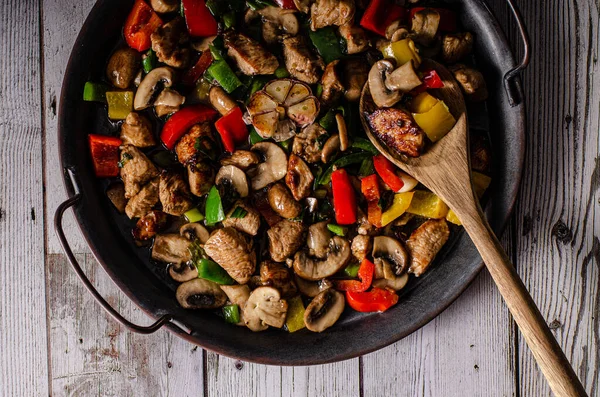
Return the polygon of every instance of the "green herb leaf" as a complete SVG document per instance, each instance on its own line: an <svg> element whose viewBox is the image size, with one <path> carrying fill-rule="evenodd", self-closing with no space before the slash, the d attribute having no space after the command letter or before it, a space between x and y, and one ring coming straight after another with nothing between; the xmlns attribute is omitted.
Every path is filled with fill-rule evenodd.
<svg viewBox="0 0 600 397"><path fill-rule="evenodd" d="M233 211L233 213L229 216L232 218L242 219L243 218L248 214L248 211L243 208L239 206Z"/></svg>
<svg viewBox="0 0 600 397"><path fill-rule="evenodd" d="M120 161L117 164L119 168L123 168L126 163L133 158L129 153L123 153L123 154Z"/></svg>

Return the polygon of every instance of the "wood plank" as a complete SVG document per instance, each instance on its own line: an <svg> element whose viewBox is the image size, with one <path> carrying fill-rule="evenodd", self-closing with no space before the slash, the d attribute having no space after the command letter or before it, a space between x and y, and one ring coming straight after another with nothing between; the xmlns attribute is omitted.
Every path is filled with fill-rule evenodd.
<svg viewBox="0 0 600 397"><path fill-rule="evenodd" d="M532 0L519 0L526 22L530 27L533 52L532 61L524 76L525 93L530 116L528 120L529 137L521 200L517 211L519 243L517 248L519 269L542 313L554 329L555 335L590 395L595 397L600 391L600 339L598 331L600 327L600 215L599 207L600 167L599 149L600 109L600 68L597 61L600 47L599 28L599 7L597 2L571 0L557 3L554 7L540 7L539 2ZM521 396L533 396L550 395L549 388L523 341L519 337L519 356Z"/></svg>
<svg viewBox="0 0 600 397"><path fill-rule="evenodd" d="M8 0L0 3L0 39L4 55L0 59L0 156L0 263L3 269L0 273L0 396L29 396L48 395L48 376L46 322L44 272L43 220L42 141L40 98L40 59L39 8L37 3Z"/></svg>

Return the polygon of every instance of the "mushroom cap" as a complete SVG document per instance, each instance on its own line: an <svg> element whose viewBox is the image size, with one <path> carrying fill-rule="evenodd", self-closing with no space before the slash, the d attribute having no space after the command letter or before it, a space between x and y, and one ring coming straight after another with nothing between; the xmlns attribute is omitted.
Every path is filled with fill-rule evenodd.
<svg viewBox="0 0 600 397"><path fill-rule="evenodd" d="M139 110L146 109L152 105L152 98L158 88L159 83L162 82L165 88L171 87L173 83L174 73L172 69L168 67L160 67L154 69L144 77L139 86L135 95L134 102L134 109Z"/></svg>
<svg viewBox="0 0 600 397"><path fill-rule="evenodd" d="M242 198L248 196L249 191L248 187L248 183L246 175L242 170L233 165L225 165L220 168L215 178L215 185L231 185L238 193Z"/></svg>
<svg viewBox="0 0 600 397"><path fill-rule="evenodd" d="M188 223L181 226L179 230L181 235L189 240L193 241L197 238L202 245L208 240L210 234L206 228L199 223L195 222L193 223Z"/></svg>
<svg viewBox="0 0 600 397"><path fill-rule="evenodd" d="M395 91L408 92L422 84L421 80L415 71L412 60L407 62L390 73L386 77L384 83L388 90Z"/></svg>
<svg viewBox="0 0 600 397"><path fill-rule="evenodd" d="M317 295L306 308L304 315L304 321L306 326L310 331L317 332L321 332L330 327L338 320L344 309L345 305L345 299L343 294L332 288L328 288Z"/></svg>
<svg viewBox="0 0 600 397"><path fill-rule="evenodd" d="M192 280L185 282L178 287L176 293L176 297L181 306L187 309L214 309L224 306L227 300L227 296L221 289L218 284L211 281L199 278L197 278Z"/></svg>
<svg viewBox="0 0 600 397"><path fill-rule="evenodd" d="M388 75L393 71L394 67L390 61L386 60L380 60L372 66L369 72L368 79L369 87L373 100L378 107L390 107L396 104L402 98L402 92L398 91L392 91L387 88L385 84Z"/></svg>
<svg viewBox="0 0 600 397"><path fill-rule="evenodd" d="M255 289L251 294L243 308L243 316L247 327L253 331L261 331L265 330L270 326L280 328L284 325L287 313L288 305L286 301L282 299L278 290L272 287L262 286Z"/></svg>
<svg viewBox="0 0 600 397"><path fill-rule="evenodd" d="M384 278L373 280L372 286L377 288L381 288L383 289L387 288L392 289L396 291L403 289L406 285L409 279L408 273L404 273L402 276L397 277L393 280L389 280Z"/></svg>
<svg viewBox="0 0 600 397"><path fill-rule="evenodd" d="M333 287L333 283L328 279L324 279L319 281L309 281L302 278L297 275L294 275L294 279L300 293L308 297L313 298L326 289Z"/></svg>
<svg viewBox="0 0 600 397"><path fill-rule="evenodd" d="M284 178L287 172L287 156L281 147L271 142L259 142L252 146L251 150L255 152L259 152L265 160L256 167L248 172L251 177L251 185L253 190L258 190L263 188L272 183Z"/></svg>
<svg viewBox="0 0 600 397"><path fill-rule="evenodd" d="M307 280L311 280L316 281L331 276L343 268L350 258L351 254L350 243L345 239L336 235L330 240L329 247L329 251L325 260L318 260L311 257L304 251L296 253L293 264L294 270L297 275Z"/></svg>
<svg viewBox="0 0 600 397"><path fill-rule="evenodd" d="M198 277L198 271L195 265L190 262L187 262L176 265L171 265L168 270L171 277L174 281L180 282L184 282L192 280Z"/></svg>
<svg viewBox="0 0 600 397"><path fill-rule="evenodd" d="M293 36L298 34L299 28L298 18L294 14L295 10L284 9L279 7L272 6L268 6L257 11L264 19L270 22L275 23L281 27L286 34Z"/></svg>
<svg viewBox="0 0 600 397"><path fill-rule="evenodd" d="M394 280L396 277L401 275L407 270L410 263L408 253L405 247L397 240L391 237L385 236L376 236L373 240L373 247L372 254L375 264L381 264L383 268L384 277L389 280Z"/></svg>

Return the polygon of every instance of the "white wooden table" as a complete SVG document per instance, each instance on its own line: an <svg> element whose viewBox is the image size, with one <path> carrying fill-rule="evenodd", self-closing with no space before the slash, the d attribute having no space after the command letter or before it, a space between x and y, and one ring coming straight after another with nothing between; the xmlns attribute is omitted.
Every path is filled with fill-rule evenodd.
<svg viewBox="0 0 600 397"><path fill-rule="evenodd" d="M546 396L551 393L485 270L451 307L425 327L392 346L360 358L329 365L309 367L273 367L244 363L204 351L163 331L150 336L134 335L110 320L80 284L66 262L50 226L55 208L65 198L57 157L57 103L67 59L76 36L94 0L4 0L0 2L0 280L0 396L133 396L251 396ZM523 78L528 118L527 156L520 197L503 242L538 305L591 396L600 396L600 130L599 0L517 0L532 37L533 59ZM117 289L93 259L70 218L69 237L88 274L103 295L127 317L143 324L149 320ZM517 39L504 0L487 0L513 43Z"/></svg>

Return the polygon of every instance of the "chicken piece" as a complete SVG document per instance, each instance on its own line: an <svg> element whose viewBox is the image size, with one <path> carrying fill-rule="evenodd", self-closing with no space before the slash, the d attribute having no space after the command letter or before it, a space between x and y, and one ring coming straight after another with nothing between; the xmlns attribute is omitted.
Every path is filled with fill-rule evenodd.
<svg viewBox="0 0 600 397"><path fill-rule="evenodd" d="M133 236L136 240L141 241L146 241L152 238L167 225L168 215L161 211L156 210L152 210L146 214L137 221L136 225L132 231Z"/></svg>
<svg viewBox="0 0 600 397"><path fill-rule="evenodd" d="M311 7L311 29L314 31L327 26L334 25L341 26L352 22L355 14L356 8L353 0L316 0Z"/></svg>
<svg viewBox="0 0 600 397"><path fill-rule="evenodd" d="M383 109L379 109L367 116L371 128L374 134L388 146L398 152L411 157L418 157L423 150L425 143L425 134L417 124L409 113L400 109L392 108L387 108Z"/></svg>
<svg viewBox="0 0 600 397"><path fill-rule="evenodd" d="M289 269L285 265L269 260L261 262L260 268L261 286L270 286L275 288L280 291L281 295L285 298L289 298L294 296L297 294L298 290Z"/></svg>
<svg viewBox="0 0 600 397"><path fill-rule="evenodd" d="M365 213L358 207L357 215L358 213L357 225L358 223L357 232L358 234L368 236L375 236L378 232L378 228L370 223Z"/></svg>
<svg viewBox="0 0 600 397"><path fill-rule="evenodd" d="M240 200L234 204L224 220L222 221L224 227L231 227L237 230L252 236L255 236L258 232L261 220L260 215L253 207ZM246 211L247 213L243 218L233 218L231 214L239 207Z"/></svg>
<svg viewBox="0 0 600 397"><path fill-rule="evenodd" d="M324 68L323 60L318 56L311 52L303 36L286 37L283 41L284 56L286 67L291 76L306 83L311 84L317 83Z"/></svg>
<svg viewBox="0 0 600 397"><path fill-rule="evenodd" d="M315 163L320 161L321 157L322 145L319 141L319 136L327 134L327 131L318 124L316 123L308 126L295 136L292 147L292 152L302 158L309 163Z"/></svg>
<svg viewBox="0 0 600 397"><path fill-rule="evenodd" d="M189 42L189 37L185 22L180 16L175 18L157 29L151 35L152 49L156 54L159 61L164 63L169 66L180 69L188 66L190 57Z"/></svg>
<svg viewBox="0 0 600 397"><path fill-rule="evenodd" d="M351 246L352 253L355 259L359 262L361 262L370 254L372 246L372 239L368 236L359 234L354 237L352 241Z"/></svg>
<svg viewBox="0 0 600 397"><path fill-rule="evenodd" d="M142 217L154 207L158 203L159 199L158 194L159 178L155 177L149 182L133 197L128 201L124 211L130 219Z"/></svg>
<svg viewBox="0 0 600 397"><path fill-rule="evenodd" d="M227 157L221 158L220 162L222 166L232 165L244 171L248 170L250 168L259 164L260 162L260 158L258 154L254 152L247 150L236 150L234 153Z"/></svg>
<svg viewBox="0 0 600 397"><path fill-rule="evenodd" d="M423 45L428 46L432 44L435 40L440 20L440 15L435 9L425 8L415 13L412 20L412 37L414 41Z"/></svg>
<svg viewBox="0 0 600 397"><path fill-rule="evenodd" d="M163 207L163 211L168 214L178 216L182 215L193 207L193 203L191 199L191 194L187 184L179 173L173 172L163 172L160 177L159 188L159 197Z"/></svg>
<svg viewBox="0 0 600 397"><path fill-rule="evenodd" d="M196 196L200 197L208 193L211 188L214 184L215 178L215 172L208 162L188 163L188 180L191 193Z"/></svg>
<svg viewBox="0 0 600 397"><path fill-rule="evenodd" d="M231 227L227 227L214 231L204 246L204 249L208 256L224 268L233 279L240 284L246 284L255 271L256 265L256 255L253 249L252 243L245 238L243 234Z"/></svg>
<svg viewBox="0 0 600 397"><path fill-rule="evenodd" d="M276 57L265 49L256 41L240 33L229 31L224 35L225 45L228 49L228 55L233 58L239 69L246 75L266 75L273 74L280 65Z"/></svg>
<svg viewBox="0 0 600 397"><path fill-rule="evenodd" d="M298 156L292 153L289 158L287 172L285 179L286 184L290 190L295 200L299 201L308 197L311 192L314 179L314 177L308 165Z"/></svg>
<svg viewBox="0 0 600 397"><path fill-rule="evenodd" d="M210 123L203 123L201 124L196 124L180 139L175 148L179 162L184 165L185 165L197 158L201 156L200 147L205 154L215 149L216 145L212 133Z"/></svg>
<svg viewBox="0 0 600 397"><path fill-rule="evenodd" d="M450 233L449 228L445 219L432 219L425 222L411 234L406 243L406 247L410 253L411 259L409 272L414 274L418 277L423 274L442 247L448 239Z"/></svg>
<svg viewBox="0 0 600 397"><path fill-rule="evenodd" d="M363 88L368 79L369 67L367 63L363 59L357 58L353 58L342 61L343 71L343 84L346 90L345 93L345 98L349 101L354 102L359 100Z"/></svg>
<svg viewBox="0 0 600 397"><path fill-rule="evenodd" d="M283 262L297 251L304 243L304 237L305 229L302 223L289 220L286 219L279 222L268 230L267 233L269 240L269 251L272 259L277 262Z"/></svg>
<svg viewBox="0 0 600 397"><path fill-rule="evenodd" d="M444 35L442 42L442 59L447 63L451 64L459 61L471 53L473 46L474 39L472 34L470 32L449 34Z"/></svg>
<svg viewBox="0 0 600 397"><path fill-rule="evenodd" d="M132 145L128 144L121 146L121 150L120 165L121 163L120 175L125 187L125 198L129 199L135 196L147 182L158 175L158 170L150 160L138 149Z"/></svg>
<svg viewBox="0 0 600 397"><path fill-rule="evenodd" d="M467 99L473 102L480 102L486 100L488 96L488 90L483 75L477 70L461 64L457 64L450 68L459 84Z"/></svg>
<svg viewBox="0 0 600 397"><path fill-rule="evenodd" d="M339 33L342 38L346 41L347 54L351 55L363 52L369 48L369 40L364 29L362 27L349 23L343 25L339 27Z"/></svg>
<svg viewBox="0 0 600 397"><path fill-rule="evenodd" d="M337 71L337 67L339 63L339 60L335 60L327 65L321 79L321 83L323 90L320 98L324 105L330 106L339 100L343 94L345 89L341 81Z"/></svg>
<svg viewBox="0 0 600 397"><path fill-rule="evenodd" d="M135 112L130 112L121 127L120 137L124 144L132 145L141 148L151 147L156 145L156 141L152 131L152 126L149 120L145 117Z"/></svg>
<svg viewBox="0 0 600 397"><path fill-rule="evenodd" d="M183 263L191 260L192 258L189 248L191 241L177 234L158 234L155 238L151 253L152 259L163 262L177 264Z"/></svg>

